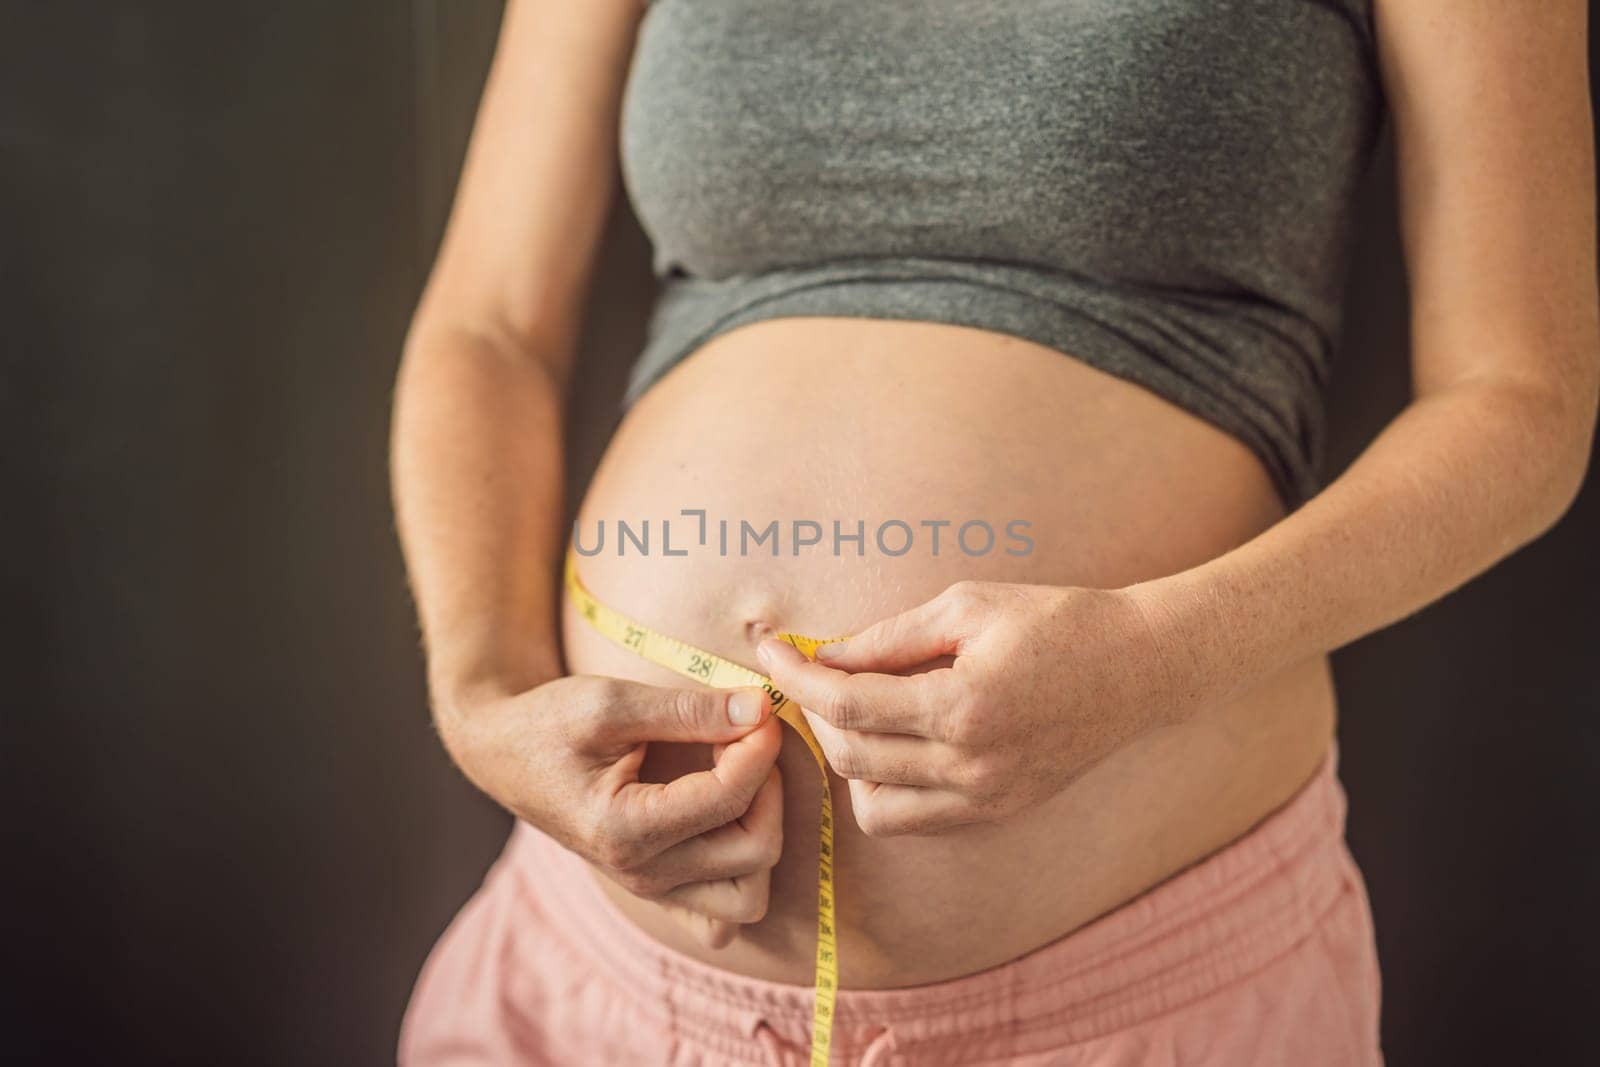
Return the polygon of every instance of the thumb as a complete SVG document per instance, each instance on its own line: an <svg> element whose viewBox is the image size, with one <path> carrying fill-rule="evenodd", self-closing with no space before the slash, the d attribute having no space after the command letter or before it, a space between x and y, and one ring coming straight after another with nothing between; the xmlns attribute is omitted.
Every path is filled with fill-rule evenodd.
<svg viewBox="0 0 1600 1067"><path fill-rule="evenodd" d="M878 622L843 641L820 645L815 652L817 660L832 668L852 672L894 673L925 664L942 656L957 651L959 636L952 625L944 602L934 600Z"/></svg>
<svg viewBox="0 0 1600 1067"><path fill-rule="evenodd" d="M627 695L608 708L608 732L613 740L630 743L653 741L728 743L743 737L771 716L771 700L762 688L716 689L685 689L639 685L629 687Z"/></svg>

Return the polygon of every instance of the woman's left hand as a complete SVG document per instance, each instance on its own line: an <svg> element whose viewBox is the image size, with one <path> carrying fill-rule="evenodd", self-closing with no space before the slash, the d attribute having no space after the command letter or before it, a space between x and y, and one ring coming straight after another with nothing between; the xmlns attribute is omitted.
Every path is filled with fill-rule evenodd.
<svg viewBox="0 0 1600 1067"><path fill-rule="evenodd" d="M834 772L848 780L855 819L868 836L931 832L963 824L999 819L1041 804L1102 759L1139 735L1182 718L1181 687L1165 654L1157 622L1165 614L1131 591L963 581L919 607L880 622L843 642L822 646L814 663L786 643L772 638L759 645L757 657L776 685L800 704Z"/></svg>

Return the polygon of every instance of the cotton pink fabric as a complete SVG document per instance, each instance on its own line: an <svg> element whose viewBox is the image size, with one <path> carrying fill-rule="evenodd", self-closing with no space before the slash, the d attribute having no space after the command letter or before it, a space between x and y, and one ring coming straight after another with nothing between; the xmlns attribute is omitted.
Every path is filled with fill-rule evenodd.
<svg viewBox="0 0 1600 1067"><path fill-rule="evenodd" d="M1383 1063L1378 1043L1379 977L1370 911L1362 879L1343 841L1345 799L1331 754L1318 773L1291 801L1238 841L1084 928L1003 966L947 982L889 991L840 991L832 1063L859 1065L1014 1065L1018 1067L1365 1067ZM803 1067L807 1062L811 989L738 976L664 947L634 927L594 887L590 873L577 858L526 824L520 824L485 882L448 929L424 967L401 1029L402 1067L533 1064Z"/></svg>

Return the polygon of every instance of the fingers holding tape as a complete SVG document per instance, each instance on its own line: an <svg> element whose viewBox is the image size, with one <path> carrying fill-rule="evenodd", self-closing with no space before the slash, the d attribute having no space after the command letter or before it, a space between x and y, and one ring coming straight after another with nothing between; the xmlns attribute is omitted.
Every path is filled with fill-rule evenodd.
<svg viewBox="0 0 1600 1067"><path fill-rule="evenodd" d="M640 869L624 873L616 879L634 895L654 899L688 883L733 878L771 869L781 857L783 844L783 813L781 781L775 768L771 777L757 792L747 812L738 819L667 848Z"/></svg>
<svg viewBox="0 0 1600 1067"><path fill-rule="evenodd" d="M771 775L781 744L781 724L772 719L724 749L712 769L690 773L666 783L626 782L613 794L606 818L614 822L617 832L640 850L634 866L670 847L745 816L757 794Z"/></svg>
<svg viewBox="0 0 1600 1067"><path fill-rule="evenodd" d="M952 750L942 743L908 735L841 730L815 714L806 711L806 719L833 772L844 779L918 786L944 786L953 784Z"/></svg>

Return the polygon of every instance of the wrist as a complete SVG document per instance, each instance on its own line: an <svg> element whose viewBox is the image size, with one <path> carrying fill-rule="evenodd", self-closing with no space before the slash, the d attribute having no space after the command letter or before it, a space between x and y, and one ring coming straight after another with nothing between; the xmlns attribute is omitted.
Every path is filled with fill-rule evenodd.
<svg viewBox="0 0 1600 1067"><path fill-rule="evenodd" d="M560 655L547 645L531 642L527 649L517 654L479 654L475 656L430 656L427 666L427 688L435 706L454 713L488 701L498 701L538 687L566 674Z"/></svg>
<svg viewBox="0 0 1600 1067"><path fill-rule="evenodd" d="M529 732L549 723L529 700L516 699L545 683L528 684L499 674L472 680L461 680L445 695L436 696L432 703L432 718L439 740L454 765L477 790L518 818L531 821L531 812L526 809ZM542 741L531 741L532 749L543 748Z"/></svg>
<svg viewBox="0 0 1600 1067"><path fill-rule="evenodd" d="M1221 682L1227 672L1220 666L1228 657L1217 654L1232 633L1214 613L1214 600L1197 592L1186 572L1139 583L1122 590L1140 613L1160 679L1157 703L1163 710L1162 718L1169 724L1186 721L1208 704L1218 699L1227 687Z"/></svg>
<svg viewBox="0 0 1600 1067"><path fill-rule="evenodd" d="M435 721L446 742L480 716L476 710L528 692L565 674L558 656L552 651L529 653L511 661L482 659L471 663L430 662L428 688Z"/></svg>

